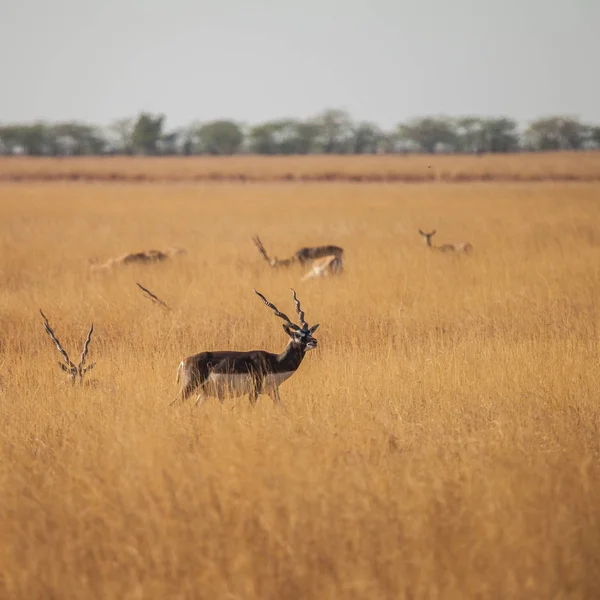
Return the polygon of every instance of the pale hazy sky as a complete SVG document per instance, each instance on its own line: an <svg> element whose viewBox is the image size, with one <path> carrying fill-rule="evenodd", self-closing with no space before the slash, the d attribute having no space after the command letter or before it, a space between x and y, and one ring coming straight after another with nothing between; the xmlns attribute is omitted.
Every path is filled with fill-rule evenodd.
<svg viewBox="0 0 600 600"><path fill-rule="evenodd" d="M600 123L600 0L270 0L0 0L0 122L79 119L104 125L117 118L136 115L141 110L166 113L168 128L224 117L250 123L283 117L310 117L326 107L345 108L356 119L372 120L387 128L413 116L447 114L508 115L522 122L548 114L567 114Z"/></svg>

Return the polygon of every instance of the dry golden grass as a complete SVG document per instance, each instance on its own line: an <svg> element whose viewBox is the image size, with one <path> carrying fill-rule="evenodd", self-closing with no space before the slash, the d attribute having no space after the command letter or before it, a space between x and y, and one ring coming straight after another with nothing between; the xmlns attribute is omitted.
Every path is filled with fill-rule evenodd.
<svg viewBox="0 0 600 600"><path fill-rule="evenodd" d="M583 181L600 181L600 152L554 152L548 153L471 156L460 155L303 156L261 157L257 156L165 158L121 157L46 158L16 157L0 158L0 181L26 181L73 180L158 182L179 181L340 181L366 182L389 181L419 182L512 181L576 180Z"/></svg>
<svg viewBox="0 0 600 600"><path fill-rule="evenodd" d="M91 185L59 183L0 185L0 409L0 598L85 598L330 599L351 598L595 598L600 588L599 340L600 254L599 184L350 185ZM287 313L292 313L291 285L297 290L310 324L319 322L319 346L280 389L288 414L280 414L265 395L252 411L246 399L170 409L177 364L185 356L206 349L283 349L286 340L279 321L251 291L254 286ZM303 245L334 242L346 248L346 273L338 279L298 282L303 271L270 272L251 243L252 234L259 234L269 251L283 257ZM70 387L56 364L59 355L42 329L41 306L67 349L77 357L91 320L96 325L89 358L96 361L95 387ZM186 246L189 254L168 264L91 274L87 260L171 245ZM473 256L460 259L427 251L417 228L438 228L436 243L467 238L474 246ZM171 315L143 298L134 283L139 280L175 308Z"/></svg>

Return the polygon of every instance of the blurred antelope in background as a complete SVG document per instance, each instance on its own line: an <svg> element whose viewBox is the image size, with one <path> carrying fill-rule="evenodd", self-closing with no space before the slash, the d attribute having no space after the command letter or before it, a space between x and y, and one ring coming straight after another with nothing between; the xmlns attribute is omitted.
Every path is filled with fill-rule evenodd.
<svg viewBox="0 0 600 600"><path fill-rule="evenodd" d="M66 372L69 380L74 384L77 379L81 384L85 374L94 368L96 363L92 363L86 366L85 363L94 327L92 323L86 339L84 343L83 349L79 363L77 366L72 362L60 342L57 338L49 324L48 320L40 308L40 313L44 320L44 328L59 351L65 363L59 361L58 364L62 371Z"/></svg>
<svg viewBox="0 0 600 600"><path fill-rule="evenodd" d="M259 237L255 236L253 240L264 259L268 262L271 267L287 267L293 264L306 265L309 261L313 260L310 271L302 278L302 281L315 277L321 277L341 274L343 270L343 257L344 251L340 246L329 245L313 247L305 247L300 249L290 258L281 260L277 258L271 258L267 253Z"/></svg>
<svg viewBox="0 0 600 600"><path fill-rule="evenodd" d="M93 270L104 270L116 267L134 264L146 264L162 262L174 256L186 254L186 250L182 248L171 247L164 251L154 250L150 250L124 254L116 258L110 259L103 263L99 264L92 263L89 267Z"/></svg>
<svg viewBox="0 0 600 600"><path fill-rule="evenodd" d="M271 267L287 267L293 264L298 264L303 266L308 262L312 260L329 256L334 256L342 259L344 251L343 248L333 245L328 245L312 247L304 247L296 251L293 256L287 259L278 259L277 257L271 258L267 253L259 237L254 235L253 241L256 246L263 257L267 261Z"/></svg>
<svg viewBox="0 0 600 600"><path fill-rule="evenodd" d="M445 243L439 246L433 246L431 239L436 233L435 229L429 233L424 232L419 228L419 234L425 238L426 245L433 250L441 252L453 252L469 254L472 252L473 248L470 242Z"/></svg>
<svg viewBox="0 0 600 600"><path fill-rule="evenodd" d="M293 323L258 291L254 291L276 316L284 320L283 327L286 335L290 338L286 347L280 355L262 350L244 351L235 351L231 350L202 352L184 359L177 368L177 381L180 385L179 395L171 404L185 401L198 387L200 391L195 404L199 405L208 397L217 397L222 404L224 398L248 395L252 405L256 404L259 394L267 393L276 405L282 406L278 387L297 371L307 351L317 348L317 340L312 336L319 325L308 326L295 291L292 289L293 297L301 326Z"/></svg>

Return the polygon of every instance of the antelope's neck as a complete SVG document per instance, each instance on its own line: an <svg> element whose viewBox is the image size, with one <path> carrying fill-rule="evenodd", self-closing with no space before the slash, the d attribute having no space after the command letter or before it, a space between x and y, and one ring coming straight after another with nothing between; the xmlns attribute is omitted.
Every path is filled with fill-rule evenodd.
<svg viewBox="0 0 600 600"><path fill-rule="evenodd" d="M289 266L291 261L288 259L278 259L276 258L271 262L271 266L276 267L285 267Z"/></svg>
<svg viewBox="0 0 600 600"><path fill-rule="evenodd" d="M282 367L286 368L281 370L294 371L298 369L306 353L306 349L290 340L282 353L277 356L277 363Z"/></svg>

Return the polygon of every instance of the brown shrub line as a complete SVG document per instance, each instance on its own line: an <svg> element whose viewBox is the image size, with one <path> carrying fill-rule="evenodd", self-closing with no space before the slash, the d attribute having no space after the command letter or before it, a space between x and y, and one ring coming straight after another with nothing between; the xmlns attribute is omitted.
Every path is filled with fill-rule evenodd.
<svg viewBox="0 0 600 600"><path fill-rule="evenodd" d="M114 172L110 173L58 172L56 173L0 173L0 182L20 183L41 182L62 182L66 181L83 182L154 183L230 182L253 183L278 182L310 182L395 183L421 183L442 182L447 183L484 182L589 182L600 181L600 174L549 173L531 174L507 173L444 173L430 174L386 173L353 173L332 172L308 174L285 173L269 175L253 175L242 173L221 173L217 172L201 173L189 176L185 175L175 175L129 174Z"/></svg>

